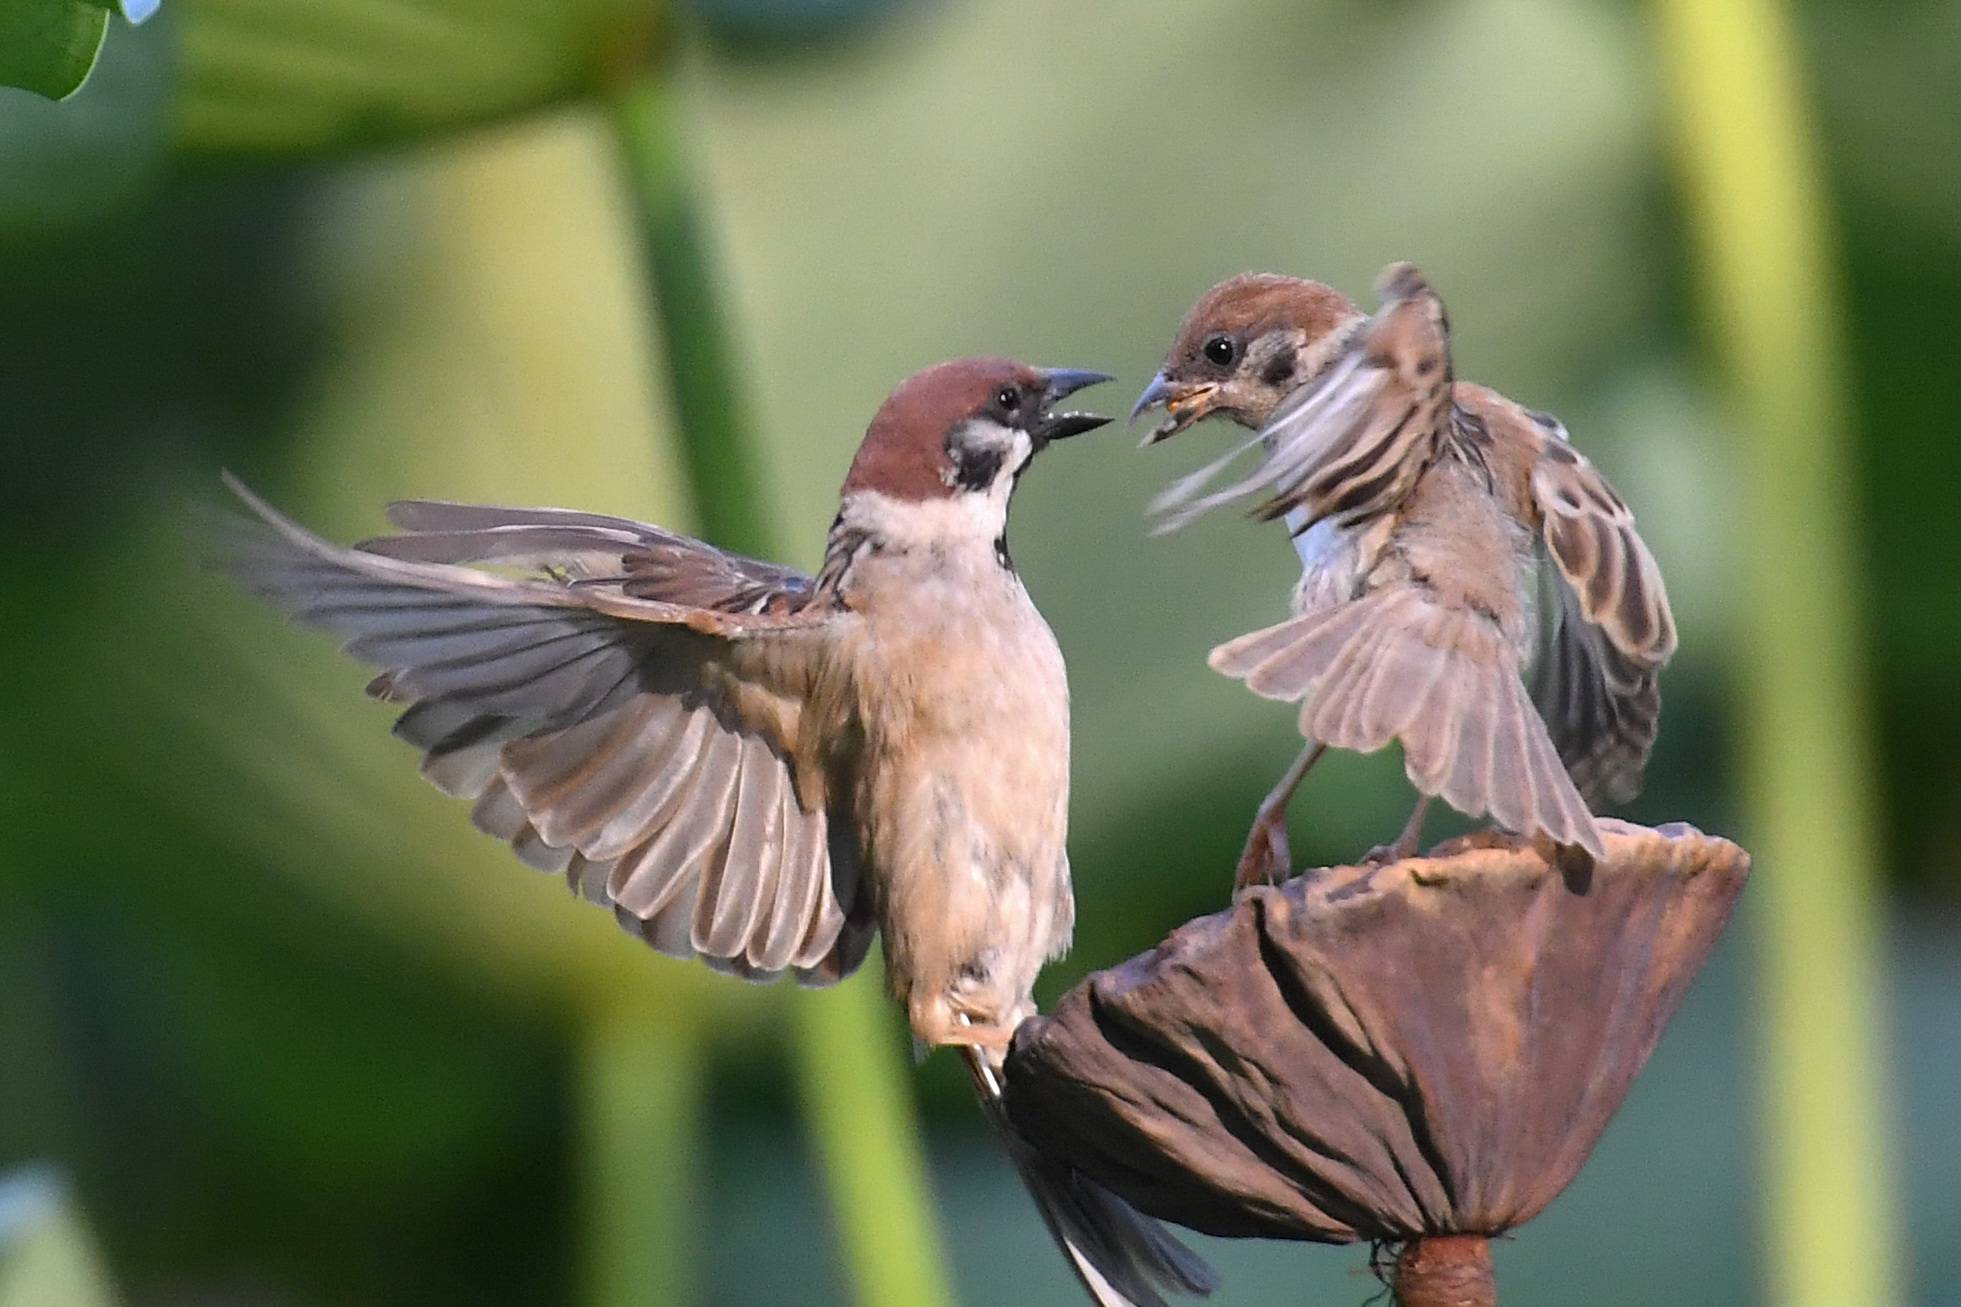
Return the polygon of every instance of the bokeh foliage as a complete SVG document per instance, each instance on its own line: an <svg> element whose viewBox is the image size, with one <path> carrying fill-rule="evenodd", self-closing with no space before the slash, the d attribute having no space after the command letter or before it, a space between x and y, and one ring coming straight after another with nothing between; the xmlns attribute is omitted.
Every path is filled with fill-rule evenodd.
<svg viewBox="0 0 1961 1307"><path fill-rule="evenodd" d="M1743 0L1717 7L1671 0L1658 8L1704 317L1742 424L1739 499L1750 540L1739 559L1749 597L1745 631L1756 652L1746 685L1744 793L1762 862L1779 870L1758 893L1765 917L1766 1069L1772 1292L1781 1301L1898 1301L1897 1208L1878 976L1877 840L1864 654L1848 616L1861 612L1851 505L1842 494L1850 461L1842 298L1832 257L1833 227L1791 23L1776 0ZM1856 1261L1838 1253L1838 1241L1866 1250Z"/></svg>
<svg viewBox="0 0 1961 1307"><path fill-rule="evenodd" d="M1452 304L1463 371L1558 412L1636 506L1668 574L1685 630L1651 788L1632 815L1740 831L1733 694L1759 636L1741 617L1735 435L1699 335L1704 291L1674 188L1654 35L1637 10L1557 4L1074 6L823 5L842 26L812 33L755 0L675 16L622 0L184 0L110 39L88 87L60 106L0 91L0 528L18 565L0 572L0 668L20 693L0 724L0 778L14 811L0 870L0 1161L50 1156L68 1167L120 1280L150 1297L184 1285L313 1301L552 1300L689 1286L705 1302L780 1265L824 1301L854 1274L824 1261L834 1223L812 1163L854 1120L783 1128L834 1060L793 994L742 988L651 957L469 832L460 811L419 785L351 668L199 573L188 513L227 464L338 538L371 532L379 502L403 494L569 504L639 515L813 563L840 473L871 406L896 377L935 358L988 349L1144 380L1190 296L1216 277L1258 265L1317 274L1359 291L1390 257L1417 257ZM1884 875L1914 905L1956 904L1961 544L1937 481L1961 366L1928 347L1961 299L1961 223L1952 200L1961 107L1951 6L1807 6L1799 15L1846 286L1856 610L1833 617L1873 659ZM1268 533L1221 523L1149 542L1138 524L1149 495L1217 441L1131 456L1120 436L1055 452L1021 492L1014 551L1069 655L1076 692L1079 944L1046 993L1216 903L1244 818L1290 749L1286 716L1202 671L1208 645L1279 611L1290 557ZM710 375L666 366L694 312L664 301L618 129L637 96L667 107L689 192L724 335ZM1005 1167L977 1145L959 1079L934 1058L921 1070L943 1163L933 1176L964 1277L1014 1274L987 1234L1027 1253L1029 1300L1069 1301L1066 1280L1012 1190L970 1188ZM1394 829L1404 800L1393 759L1340 760L1305 793L1295 840L1303 857L1343 857ZM1749 1212L1675 1227L1665 1184L1603 1157L1572 1196L1613 1193L1616 1217L1748 1285ZM684 420L689 383L713 422L761 434L724 509L696 500ZM1724 1031L1748 1009L1690 1005L1675 1073L1745 1123ZM1911 1282L1924 1298L1961 1282L1942 1209L1912 1203ZM1561 1233L1602 1263L1627 1252L1598 1221ZM1925 1134L1955 1100L1921 1089L1902 1123ZM1662 1120L1644 1157L1701 1126ZM1738 1191L1751 1174L1697 1133Z"/></svg>
<svg viewBox="0 0 1961 1307"><path fill-rule="evenodd" d="M46 1169L31 1169L0 1180L0 1307L109 1307L118 1300L92 1238L58 1178Z"/></svg>

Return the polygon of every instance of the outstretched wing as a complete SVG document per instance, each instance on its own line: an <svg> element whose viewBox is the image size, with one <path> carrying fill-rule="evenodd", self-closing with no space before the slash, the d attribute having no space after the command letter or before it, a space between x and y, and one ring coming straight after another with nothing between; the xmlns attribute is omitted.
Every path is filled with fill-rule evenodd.
<svg viewBox="0 0 1961 1307"><path fill-rule="evenodd" d="M1399 263L1386 269L1378 283L1383 305L1322 375L1287 398L1257 435L1206 467L1174 484L1152 507L1164 516L1158 530L1176 529L1207 510L1261 491L1269 496L1254 511L1263 521L1285 515L1297 534L1324 518L1346 523L1374 514L1399 500L1414 483L1439 442L1450 405L1452 375L1447 318L1441 301L1413 265ZM1256 471L1222 490L1202 493L1222 470L1257 443L1268 453Z"/></svg>
<svg viewBox="0 0 1961 1307"><path fill-rule="evenodd" d="M411 499L389 505L388 519L407 534L359 542L354 548L406 560L456 564L490 562L550 569L560 575L602 583L617 579L623 595L723 613L786 615L802 607L812 595L813 579L796 569L735 555L659 527L622 518L562 509L519 509Z"/></svg>
<svg viewBox="0 0 1961 1307"><path fill-rule="evenodd" d="M1560 602L1551 641L1534 677L1533 698L1576 785L1589 802L1629 800L1639 790L1642 770L1656 737L1660 707L1657 675L1676 650L1676 629L1657 563L1637 532L1631 510L1595 468L1566 442L1555 423L1530 475L1530 494L1540 514L1543 547L1556 573Z"/></svg>
<svg viewBox="0 0 1961 1307"><path fill-rule="evenodd" d="M829 623L849 618L816 598L807 577L628 520L557 510L519 510L414 502L390 510L406 533L343 549L313 536L228 479L257 520L243 520L229 562L245 583L302 619L343 636L347 653L382 669L369 692L406 705L394 732L425 751L424 774L447 793L474 800L474 823L510 843L527 864L557 874L660 950L759 980L791 971L810 984L836 980L861 962L873 932L850 824L833 809L804 701L823 670ZM523 570L518 576L481 569L470 562Z"/></svg>

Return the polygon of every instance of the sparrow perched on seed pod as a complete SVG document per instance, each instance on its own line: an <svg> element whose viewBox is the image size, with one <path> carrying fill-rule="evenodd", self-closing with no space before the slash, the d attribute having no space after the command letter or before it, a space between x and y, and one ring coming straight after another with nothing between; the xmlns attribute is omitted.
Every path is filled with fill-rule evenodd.
<svg viewBox="0 0 1961 1307"><path fill-rule="evenodd" d="M1658 674L1674 652L1677 634L1658 569L1624 501L1571 443L1557 418L1525 409L1486 387L1453 379L1445 307L1413 266L1390 266L1378 283L1383 307L1370 319L1329 286L1288 277L1246 274L1211 288L1189 312L1160 371L1138 400L1132 418L1161 405L1168 415L1144 440L1158 442L1216 412L1258 433L1217 461L1172 486L1154 506L1169 530L1214 507L1258 495L1255 516L1285 521L1304 568L1290 619L1213 649L1210 664L1265 697L1297 703L1306 747L1260 807L1236 873L1239 886L1289 873L1284 810L1307 771L1328 747L1367 752L1399 740L1418 802L1401 836L1374 856L1396 858L1414 853L1430 799L1597 857L1605 851L1589 805L1632 798L1655 737L1659 713ZM1233 460L1258 445L1265 452L1256 470L1220 490L1208 489ZM1536 574L1547 577L1557 599L1535 606ZM1521 675L1537 652L1529 694Z"/></svg>
<svg viewBox="0 0 1961 1307"><path fill-rule="evenodd" d="M394 732L424 751L423 774L449 794L474 801L473 820L658 949L760 982L789 973L809 985L831 984L855 970L882 931L888 983L921 1045L961 1047L985 1108L1078 1276L1100 1304L1162 1304L1157 1288L1209 1292L1211 1270L1152 1220L1021 1142L999 1107L1004 1054L1016 1025L1035 1011L1031 989L1042 965L1067 950L1074 913L1065 843L1069 778L1069 701L1061 653L1011 563L1004 537L1011 493L1032 459L1052 442L1103 426L1109 419L1053 407L1104 375L974 358L936 366L902 383L878 410L852 463L818 575L738 556L649 524L591 513L406 501L389 509L398 533L341 549L303 530L233 482L258 519L241 521L230 563L252 589L345 639L345 652L382 669L369 692L405 705Z"/></svg>

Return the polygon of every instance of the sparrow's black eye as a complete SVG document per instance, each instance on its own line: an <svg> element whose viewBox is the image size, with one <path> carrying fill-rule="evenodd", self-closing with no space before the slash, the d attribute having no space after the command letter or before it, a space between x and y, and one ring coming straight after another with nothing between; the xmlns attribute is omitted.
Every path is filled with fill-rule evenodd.
<svg viewBox="0 0 1961 1307"><path fill-rule="evenodd" d="M1201 348L1206 360L1223 367L1231 365L1237 356L1237 345L1233 339L1224 335L1217 335L1208 339Z"/></svg>
<svg viewBox="0 0 1961 1307"><path fill-rule="evenodd" d="M995 397L995 402L1004 412L1013 413L1020 407L1022 399L1020 392L1014 387L1003 387Z"/></svg>

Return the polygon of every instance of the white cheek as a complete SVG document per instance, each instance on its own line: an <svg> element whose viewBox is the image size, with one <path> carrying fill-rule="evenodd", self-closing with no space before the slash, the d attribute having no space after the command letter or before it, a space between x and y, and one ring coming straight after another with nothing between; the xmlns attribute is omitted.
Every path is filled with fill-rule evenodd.
<svg viewBox="0 0 1961 1307"><path fill-rule="evenodd" d="M1034 452L1033 442L1026 433L1018 431L1009 432L1009 446L1008 455L1003 464L1001 476L997 479L992 491L1005 499L1012 491L1020 471L1026 467Z"/></svg>
<svg viewBox="0 0 1961 1307"><path fill-rule="evenodd" d="M964 445L977 452L999 450L1004 451L999 472L989 490L997 488L1005 482L1011 484L1016 470L1021 467L1032 452L1032 442L1026 433L983 418L968 421L961 435Z"/></svg>

